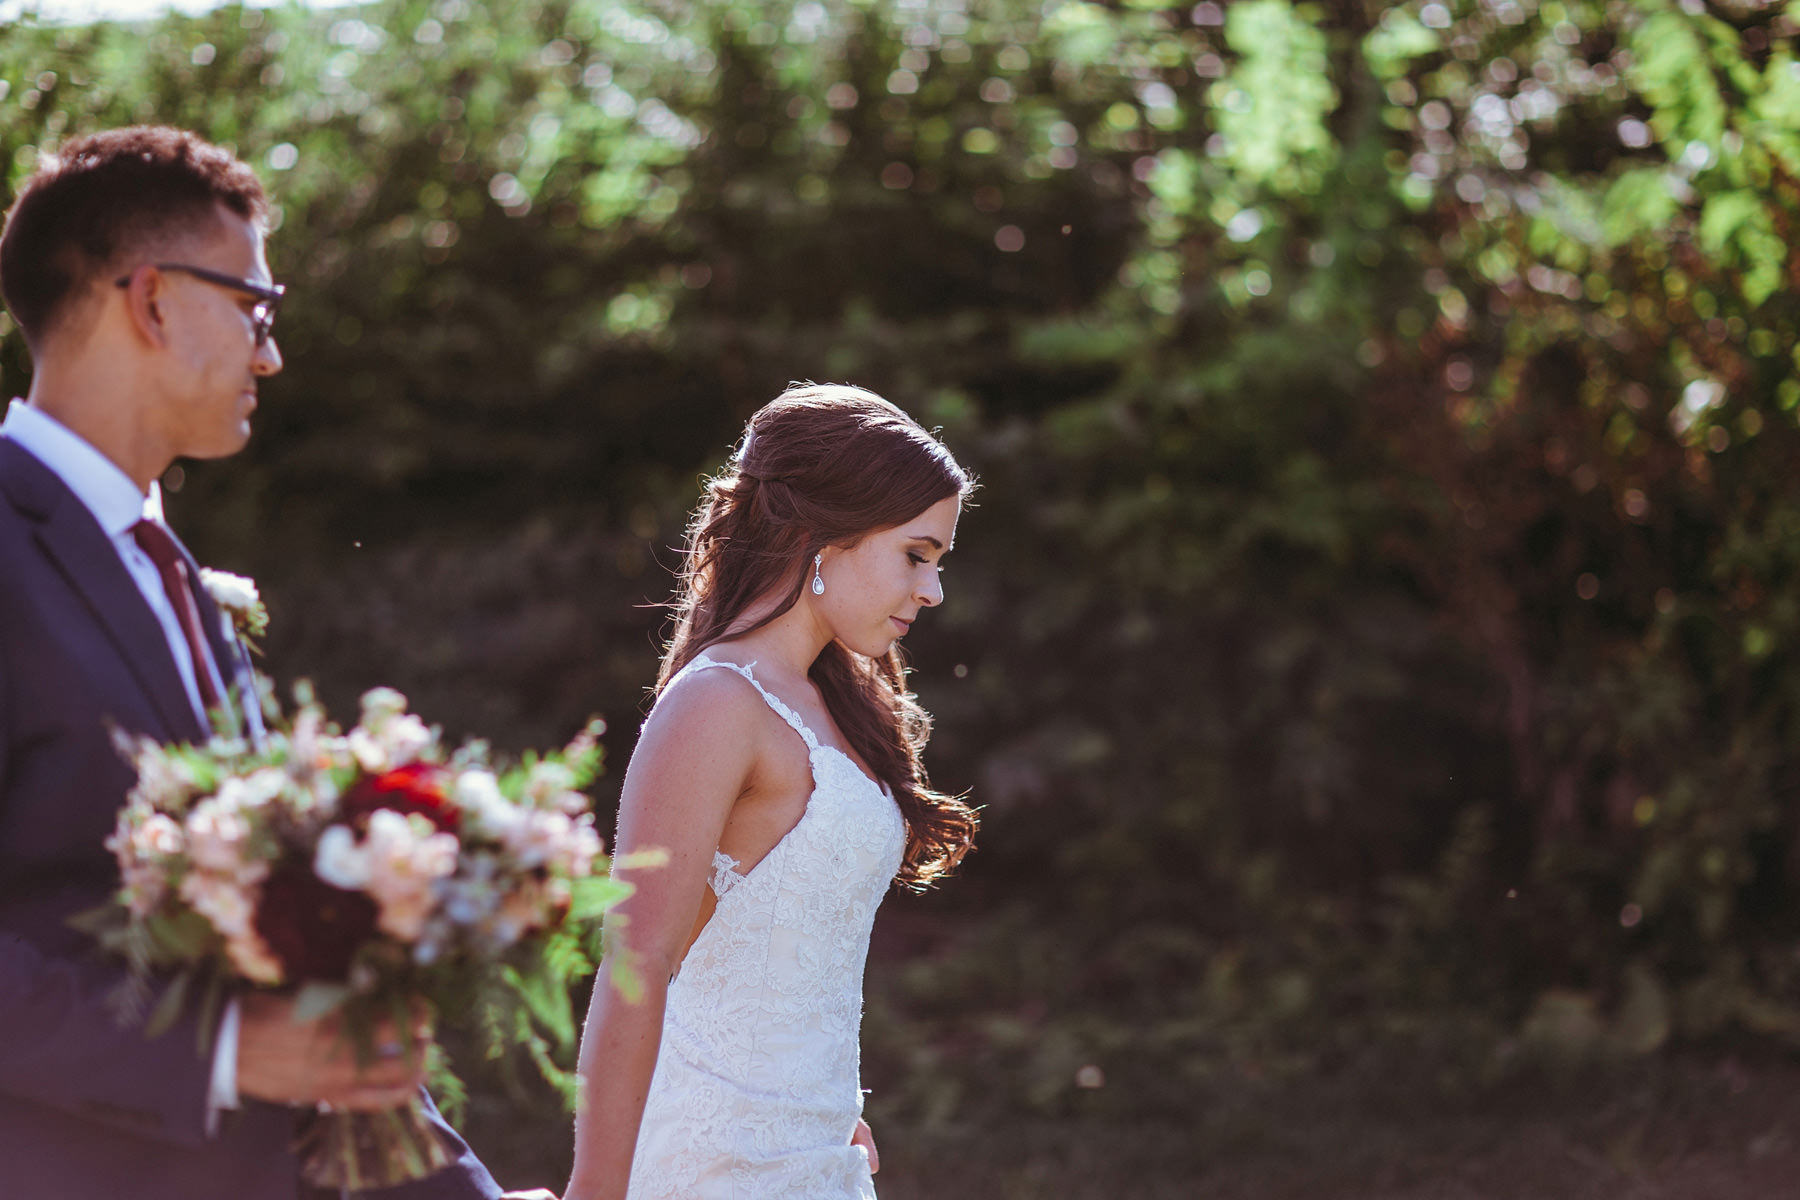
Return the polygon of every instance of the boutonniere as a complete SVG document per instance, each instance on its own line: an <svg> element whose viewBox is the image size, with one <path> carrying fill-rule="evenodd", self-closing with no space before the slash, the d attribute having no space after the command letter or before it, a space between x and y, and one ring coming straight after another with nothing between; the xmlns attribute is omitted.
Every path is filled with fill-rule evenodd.
<svg viewBox="0 0 1800 1200"><path fill-rule="evenodd" d="M202 567L199 575L202 585L211 598L229 618L236 634L254 649L257 641L265 635L269 624L269 615L254 581L250 578L219 570Z"/></svg>

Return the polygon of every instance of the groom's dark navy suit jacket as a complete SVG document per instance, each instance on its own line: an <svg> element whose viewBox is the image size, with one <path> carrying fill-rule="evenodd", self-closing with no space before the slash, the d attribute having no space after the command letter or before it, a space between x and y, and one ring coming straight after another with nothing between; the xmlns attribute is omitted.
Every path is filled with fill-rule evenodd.
<svg viewBox="0 0 1800 1200"><path fill-rule="evenodd" d="M136 1027L121 1028L106 1000L123 975L65 923L69 915L101 904L117 886L117 866L103 845L134 776L111 743L108 724L161 740L194 740L204 736L160 625L100 525L57 475L11 439L0 436L0 1195L61 1200L293 1200L299 1193L292 1110L247 1100L209 1138L204 1128L211 1065L200 1053L193 1015L154 1041ZM459 1161L421 1183L375 1193L387 1200L491 1200L500 1190L453 1131L441 1125ZM242 649L225 631L214 603L195 585L220 674L253 697Z"/></svg>

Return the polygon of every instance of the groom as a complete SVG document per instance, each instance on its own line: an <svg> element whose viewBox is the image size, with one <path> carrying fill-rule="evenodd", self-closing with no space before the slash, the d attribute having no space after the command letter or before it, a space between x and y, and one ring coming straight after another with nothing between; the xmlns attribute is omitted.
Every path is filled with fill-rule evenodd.
<svg viewBox="0 0 1800 1200"><path fill-rule="evenodd" d="M176 458L230 456L247 442L259 382L283 366L270 329L281 294L264 259L265 194L249 169L226 151L176 129L134 127L71 141L26 181L0 235L0 291L33 356L30 397L13 401L0 428L0 1194L72 1200L293 1200L301 1191L291 1145L297 1106L394 1107L419 1089L418 1056L397 1042L365 1069L324 1023L294 1021L290 1001L257 992L241 995L216 1026L211 1059L200 1058L194 1013L158 1039L117 1023L106 1001L122 972L102 964L65 919L108 898L117 886L116 865L103 846L134 777L109 740L109 724L164 741L204 738L207 708L255 693L244 658L198 580L198 567L163 523L157 480ZM501 1190L455 1132L432 1113L455 1162L422 1182L378 1193L393 1200L492 1200ZM256 722L253 702L236 719Z"/></svg>

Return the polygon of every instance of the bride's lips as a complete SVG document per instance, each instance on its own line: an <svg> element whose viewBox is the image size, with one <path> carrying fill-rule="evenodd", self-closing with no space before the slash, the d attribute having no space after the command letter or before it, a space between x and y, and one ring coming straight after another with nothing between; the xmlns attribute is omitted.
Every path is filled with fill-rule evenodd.
<svg viewBox="0 0 1800 1200"><path fill-rule="evenodd" d="M908 632L912 623L911 621L891 615L890 620L898 629L901 635L903 635Z"/></svg>

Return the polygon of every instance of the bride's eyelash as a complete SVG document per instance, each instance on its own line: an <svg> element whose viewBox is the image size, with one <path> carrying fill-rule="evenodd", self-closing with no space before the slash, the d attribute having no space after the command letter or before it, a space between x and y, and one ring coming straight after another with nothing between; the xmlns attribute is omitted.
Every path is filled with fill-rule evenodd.
<svg viewBox="0 0 1800 1200"><path fill-rule="evenodd" d="M927 560L921 555L915 552L910 551L906 553L909 560L913 565L923 565Z"/></svg>

